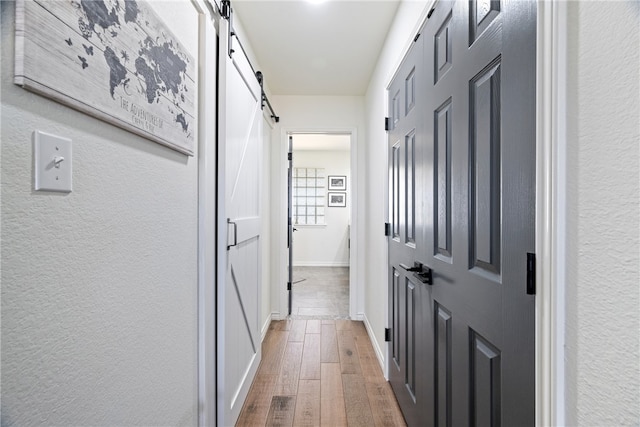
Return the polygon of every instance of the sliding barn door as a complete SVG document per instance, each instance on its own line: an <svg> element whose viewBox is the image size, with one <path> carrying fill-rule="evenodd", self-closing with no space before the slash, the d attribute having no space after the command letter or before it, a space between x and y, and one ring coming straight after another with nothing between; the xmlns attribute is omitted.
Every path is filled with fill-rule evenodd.
<svg viewBox="0 0 640 427"><path fill-rule="evenodd" d="M429 409L407 419L411 425L462 426L532 426L535 420L534 295L527 282L528 253L534 252L535 214L535 52L536 4L532 1L472 1L439 1L421 32L423 43L423 73L417 77L426 83L420 97L424 137L417 140L418 163L423 169L422 181L416 185L416 205L424 207L423 221L416 221L425 242L417 247L416 260L431 270L433 282L422 287L429 296L420 308L425 315L416 331L425 330L415 347L424 338L426 373L417 381L427 386L416 386L415 405ZM390 143L399 139L390 132Z"/></svg>
<svg viewBox="0 0 640 427"><path fill-rule="evenodd" d="M240 51L229 56L227 20L220 20L221 45L219 59L219 166L219 221L218 332L218 425L233 425L238 416L260 361L261 343L259 316L261 292L260 209L260 192L262 132L261 89L247 60Z"/></svg>

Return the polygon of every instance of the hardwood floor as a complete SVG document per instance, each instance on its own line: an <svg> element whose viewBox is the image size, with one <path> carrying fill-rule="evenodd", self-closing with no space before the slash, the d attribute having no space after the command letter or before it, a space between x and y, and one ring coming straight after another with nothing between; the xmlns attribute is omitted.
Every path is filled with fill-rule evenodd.
<svg viewBox="0 0 640 427"><path fill-rule="evenodd" d="M406 426L394 395L383 375L369 338L362 322L347 320L294 319L272 322L262 345L262 361L236 426Z"/></svg>

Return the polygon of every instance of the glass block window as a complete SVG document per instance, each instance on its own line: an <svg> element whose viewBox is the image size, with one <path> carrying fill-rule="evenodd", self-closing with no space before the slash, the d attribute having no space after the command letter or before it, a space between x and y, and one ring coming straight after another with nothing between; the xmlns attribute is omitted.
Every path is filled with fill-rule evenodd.
<svg viewBox="0 0 640 427"><path fill-rule="evenodd" d="M325 225L325 186L326 176L323 168L294 168L293 173L293 197L292 203L293 211L293 223L296 225Z"/></svg>

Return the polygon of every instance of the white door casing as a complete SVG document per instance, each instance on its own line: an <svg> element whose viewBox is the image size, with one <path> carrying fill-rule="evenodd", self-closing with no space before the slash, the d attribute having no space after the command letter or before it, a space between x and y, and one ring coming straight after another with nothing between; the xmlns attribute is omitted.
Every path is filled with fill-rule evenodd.
<svg viewBox="0 0 640 427"><path fill-rule="evenodd" d="M364 211L360 204L364 202L359 195L360 184L358 162L358 137L357 128L328 126L324 128L320 127L280 127L280 143L274 145L272 164L274 181L273 192L273 197L276 204L272 213L279 220L275 227L273 239L277 249L273 255L273 262L276 267L275 273L277 302L273 312L273 319L285 319L288 311L288 293L287 289L288 267L288 254L287 241L288 237L287 214L288 195L287 188L288 147L289 135L302 134L333 134L350 135L350 158L351 180L349 197L351 198L350 228L349 275L349 309L351 320L364 320L364 283L362 282L364 265L363 255L359 249L363 237L359 235L361 228L360 223L364 221L359 213ZM382 358L382 352L376 347L376 354Z"/></svg>
<svg viewBox="0 0 640 427"><path fill-rule="evenodd" d="M194 2L199 12L199 62L204 65L201 69L198 83L199 87L198 174L199 207L198 218L198 360L199 417L198 421L200 426L207 426L215 424L216 414L216 317L216 205L216 123L205 118L217 115L216 95L217 55L218 39L213 19L205 5Z"/></svg>

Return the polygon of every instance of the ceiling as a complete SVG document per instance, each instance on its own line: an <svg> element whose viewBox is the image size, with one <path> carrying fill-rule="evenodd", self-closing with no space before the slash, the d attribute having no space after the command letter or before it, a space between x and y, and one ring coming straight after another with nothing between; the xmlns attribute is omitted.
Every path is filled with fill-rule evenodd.
<svg viewBox="0 0 640 427"><path fill-rule="evenodd" d="M234 22L239 20L264 74L267 86L273 95L364 95L400 0L328 0L323 2L302 0L232 0L231 4L234 11Z"/></svg>
<svg viewBox="0 0 640 427"><path fill-rule="evenodd" d="M350 135L346 134L295 134L293 137L293 147L294 151L349 151L350 149Z"/></svg>

